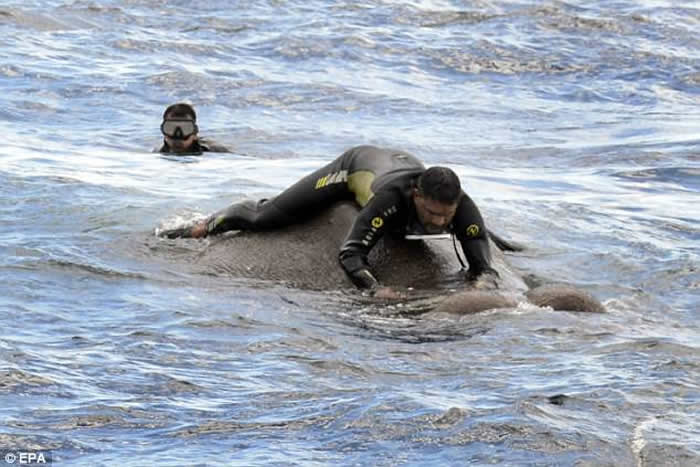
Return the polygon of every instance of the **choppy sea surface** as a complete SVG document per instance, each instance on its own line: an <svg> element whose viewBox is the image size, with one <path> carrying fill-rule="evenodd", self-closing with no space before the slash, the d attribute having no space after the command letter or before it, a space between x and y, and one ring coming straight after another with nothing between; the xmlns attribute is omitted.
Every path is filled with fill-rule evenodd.
<svg viewBox="0 0 700 467"><path fill-rule="evenodd" d="M700 466L700 4L692 0L550 1L308 1L4 0L0 12L0 452L49 452L55 465L457 465ZM608 314L585 315L527 306L469 316L409 316L359 307L349 294L313 292L195 271L178 258L208 241L167 241L152 236L154 227L208 213L237 200L271 195L358 143L408 149L429 164L454 167L494 231L529 247L509 258L525 275L578 285L604 302ZM168 157L150 152L160 143L159 124L165 106L185 99L196 106L201 135L231 147L232 152L195 157Z"/></svg>

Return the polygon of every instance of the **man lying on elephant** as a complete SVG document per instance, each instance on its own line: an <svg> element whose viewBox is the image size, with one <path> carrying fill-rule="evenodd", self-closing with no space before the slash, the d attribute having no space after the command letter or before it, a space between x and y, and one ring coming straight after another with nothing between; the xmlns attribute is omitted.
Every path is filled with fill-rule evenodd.
<svg viewBox="0 0 700 467"><path fill-rule="evenodd" d="M398 295L390 289L379 286L379 282L372 272L367 259L369 252L386 232L405 234L434 234L446 232L454 234L459 241L469 265L468 278L473 279L484 273L498 274L492 269L487 230L477 206L461 188L459 179L453 171L444 167L426 168L416 157L406 152L369 146L358 146L347 151L332 162L305 177L276 197L255 202L247 201L234 204L214 214L193 226L160 232L160 236L200 238L233 230L271 230L296 223L341 200L354 200L362 207L340 250L339 257L341 266L358 287L369 290L377 297L394 298Z"/></svg>

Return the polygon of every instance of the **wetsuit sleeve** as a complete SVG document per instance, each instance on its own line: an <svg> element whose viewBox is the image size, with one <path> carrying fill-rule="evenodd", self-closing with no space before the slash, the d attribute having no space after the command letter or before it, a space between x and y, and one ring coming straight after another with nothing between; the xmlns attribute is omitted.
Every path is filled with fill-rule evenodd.
<svg viewBox="0 0 700 467"><path fill-rule="evenodd" d="M486 272L498 273L491 266L491 256L487 230L482 217L475 203L465 193L462 197L453 221L454 230L459 241L469 266L469 278L475 278Z"/></svg>
<svg viewBox="0 0 700 467"><path fill-rule="evenodd" d="M387 228L392 225L399 214L401 198L399 194L393 191L387 191L376 194L360 212L342 246L339 255L340 264L356 286L363 288L375 288L380 284L371 271L367 259L370 251L384 234Z"/></svg>

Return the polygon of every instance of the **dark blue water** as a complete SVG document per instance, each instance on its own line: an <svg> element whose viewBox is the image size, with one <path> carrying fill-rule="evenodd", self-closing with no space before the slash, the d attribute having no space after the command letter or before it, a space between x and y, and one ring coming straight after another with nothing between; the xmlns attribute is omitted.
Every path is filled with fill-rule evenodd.
<svg viewBox="0 0 700 467"><path fill-rule="evenodd" d="M693 465L700 464L700 105L700 7L693 1L543 2L527 1L308 2L9 0L0 5L0 344L0 451L48 451L57 465ZM427 162L453 167L495 231L530 248L509 258L526 275L574 284L594 294L610 311L605 315L566 314L523 304L516 309L460 317L381 312L357 304L345 294L309 292L219 275L193 267L186 259L207 246L207 241L163 242L152 235L153 229L207 214L236 200L272 195L351 146L367 143L404 148ZM231 153L173 159L149 152L160 143L159 124L164 107L182 99L196 106L201 134L233 148Z"/></svg>

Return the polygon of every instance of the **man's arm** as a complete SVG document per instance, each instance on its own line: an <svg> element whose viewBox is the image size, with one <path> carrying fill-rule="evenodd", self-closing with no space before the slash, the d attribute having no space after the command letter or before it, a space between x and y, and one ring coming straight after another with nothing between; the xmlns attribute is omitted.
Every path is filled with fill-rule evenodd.
<svg viewBox="0 0 700 467"><path fill-rule="evenodd" d="M375 289L379 287L379 282L372 272L367 259L369 253L383 235L388 225L393 222L399 211L400 196L396 193L388 191L378 193L360 212L342 246L339 255L340 264L356 286L365 289Z"/></svg>
<svg viewBox="0 0 700 467"><path fill-rule="evenodd" d="M491 261L490 248L488 239L485 235L484 238L473 239L464 241L465 240L460 241L464 253L469 266L468 279L474 279L484 273L493 273L498 275L497 271L491 267Z"/></svg>
<svg viewBox="0 0 700 467"><path fill-rule="evenodd" d="M453 223L456 235L459 240L469 266L469 278L473 279L484 273L488 272L498 274L491 266L491 256L487 230L479 210L475 204L468 195L464 194L461 200L454 218Z"/></svg>

